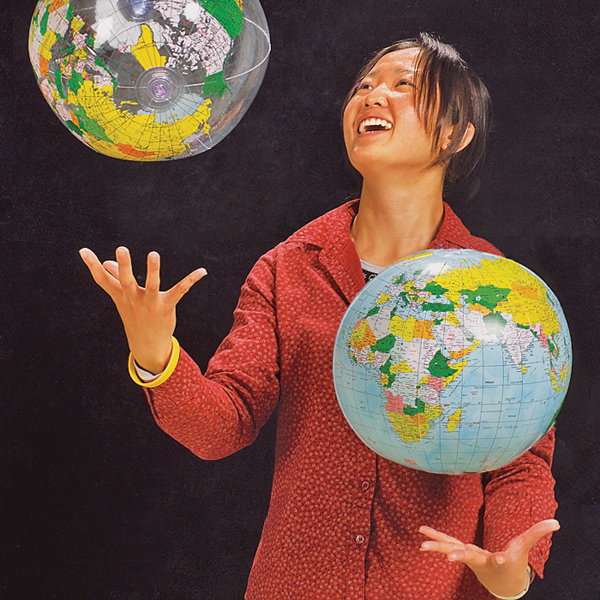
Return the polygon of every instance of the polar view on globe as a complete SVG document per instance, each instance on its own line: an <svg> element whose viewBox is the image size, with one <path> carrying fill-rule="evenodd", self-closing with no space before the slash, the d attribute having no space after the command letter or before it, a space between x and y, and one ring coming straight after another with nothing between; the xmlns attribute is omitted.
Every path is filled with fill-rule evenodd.
<svg viewBox="0 0 600 600"><path fill-rule="evenodd" d="M188 157L210 149L225 137L239 122L256 96L265 73L270 52L270 38L264 13L258 0L40 0L34 12L29 34L29 54L41 91L60 120L84 144L105 155L128 160L157 161Z"/></svg>
<svg viewBox="0 0 600 600"><path fill-rule="evenodd" d="M413 468L434 473L454 474L492 471L516 459L544 436L554 422L564 400L571 375L572 355L570 336L565 317L556 296L538 276L514 261L474 250L428 250L392 265L368 283L351 303L342 320L335 343L333 371L338 404L351 427L365 444L386 459Z"/></svg>

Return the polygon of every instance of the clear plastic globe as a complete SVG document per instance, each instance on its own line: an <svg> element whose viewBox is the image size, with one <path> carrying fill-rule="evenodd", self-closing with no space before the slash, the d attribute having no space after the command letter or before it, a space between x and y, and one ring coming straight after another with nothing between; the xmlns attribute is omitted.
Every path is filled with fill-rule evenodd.
<svg viewBox="0 0 600 600"><path fill-rule="evenodd" d="M94 150L115 158L140 161L155 161L182 158L204 152L217 144L235 127L248 109L257 93L265 73L270 52L270 41L266 20L258 0L39 0L32 19L29 40L30 58L41 90L57 116L76 137Z"/></svg>

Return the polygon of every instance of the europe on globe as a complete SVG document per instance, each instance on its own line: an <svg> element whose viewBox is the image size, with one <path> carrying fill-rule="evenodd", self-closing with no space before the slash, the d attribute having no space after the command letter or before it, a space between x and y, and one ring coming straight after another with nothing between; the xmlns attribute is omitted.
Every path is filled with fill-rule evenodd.
<svg viewBox="0 0 600 600"><path fill-rule="evenodd" d="M555 420L565 398L571 374L572 352L568 327L559 302L547 285L531 271L512 260L473 250L440 250L420 252L387 268L365 286L350 305L343 317L335 343L333 371L335 388L341 410L358 437L380 456L405 466L434 473L454 474L491 471L515 460L545 435Z"/></svg>
<svg viewBox="0 0 600 600"><path fill-rule="evenodd" d="M265 73L270 52L270 40L266 19L258 0L39 0L32 18L29 39L29 55L40 88L58 118L84 144L105 155L126 160L155 161L183 158L203 152L215 146L237 125L255 98Z"/></svg>

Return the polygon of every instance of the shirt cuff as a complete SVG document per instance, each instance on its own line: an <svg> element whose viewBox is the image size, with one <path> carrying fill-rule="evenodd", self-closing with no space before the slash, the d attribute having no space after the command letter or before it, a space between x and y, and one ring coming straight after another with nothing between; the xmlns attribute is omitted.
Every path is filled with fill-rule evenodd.
<svg viewBox="0 0 600 600"><path fill-rule="evenodd" d="M154 374L141 368L134 359L133 364L135 370L139 378L146 383L153 381L160 377L164 371L160 373Z"/></svg>
<svg viewBox="0 0 600 600"><path fill-rule="evenodd" d="M174 371L178 363L180 354L180 346L176 338L172 336L172 347L171 356L165 369L162 373L155 375L144 370L136 365L132 355L130 352L128 363L129 374L134 382L138 385L149 388L157 387L166 381Z"/></svg>

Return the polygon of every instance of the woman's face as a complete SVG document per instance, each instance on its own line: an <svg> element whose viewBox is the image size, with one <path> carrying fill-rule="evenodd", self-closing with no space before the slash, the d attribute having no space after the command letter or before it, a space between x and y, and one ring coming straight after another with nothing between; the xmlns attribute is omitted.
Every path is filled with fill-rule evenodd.
<svg viewBox="0 0 600 600"><path fill-rule="evenodd" d="M349 158L354 167L365 177L371 175L380 176L383 168L418 173L422 170L430 168L435 157L432 145L432 140L417 113L415 102L416 63L419 53L419 48L409 48L388 53L381 58L359 84L358 89L347 105L343 117L344 138Z"/></svg>

